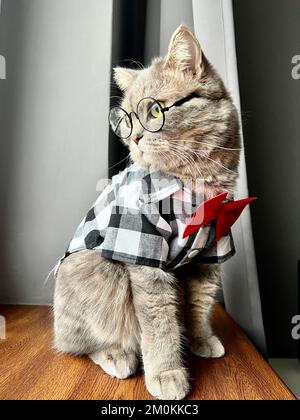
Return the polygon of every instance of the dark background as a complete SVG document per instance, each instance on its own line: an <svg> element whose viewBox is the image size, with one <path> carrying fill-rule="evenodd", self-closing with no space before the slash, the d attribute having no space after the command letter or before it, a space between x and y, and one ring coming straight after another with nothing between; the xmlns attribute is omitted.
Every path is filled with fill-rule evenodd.
<svg viewBox="0 0 300 420"><path fill-rule="evenodd" d="M297 303L297 262L300 258L300 196L299 191L300 169L299 165L300 147L300 80L294 80L291 74L293 66L291 62L293 56L300 54L300 1L272 0L249 1L233 0L234 8L239 73L246 149L246 155L250 194L259 196L259 201L252 208L252 214L255 244L262 300L262 305L269 357L297 357L297 347L291 336L291 319L299 310Z"/></svg>
<svg viewBox="0 0 300 420"><path fill-rule="evenodd" d="M148 0L114 0L113 5L112 46L112 68L117 66L133 68L139 68L139 63L145 66L145 42L146 28L147 6ZM128 151L123 144L121 140L117 138L110 129L109 156L109 176L111 177L125 168L126 164L124 160L128 154ZM114 83L112 77L111 100L111 106L119 105L119 101L118 97L123 94Z"/></svg>

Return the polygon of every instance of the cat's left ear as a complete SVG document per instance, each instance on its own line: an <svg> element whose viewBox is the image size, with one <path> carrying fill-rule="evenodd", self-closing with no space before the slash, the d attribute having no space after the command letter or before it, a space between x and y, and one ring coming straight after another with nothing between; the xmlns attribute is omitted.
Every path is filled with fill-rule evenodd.
<svg viewBox="0 0 300 420"><path fill-rule="evenodd" d="M114 79L117 84L122 91L126 91L134 81L137 76L138 72L137 70L130 69L119 67L113 68L114 72Z"/></svg>
<svg viewBox="0 0 300 420"><path fill-rule="evenodd" d="M190 71L194 74L199 76L203 73L204 67L204 63L202 51L199 42L193 33L187 28L181 25L174 33L171 39L165 65L168 67L180 69L183 71Z"/></svg>

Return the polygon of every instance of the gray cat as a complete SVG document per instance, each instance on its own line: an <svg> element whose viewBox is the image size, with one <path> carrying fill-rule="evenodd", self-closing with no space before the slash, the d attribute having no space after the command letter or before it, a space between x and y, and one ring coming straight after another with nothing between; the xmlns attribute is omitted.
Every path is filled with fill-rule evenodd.
<svg viewBox="0 0 300 420"><path fill-rule="evenodd" d="M194 354L207 358L219 358L225 354L224 346L211 330L210 316L219 282L219 264L205 264L195 263L183 266L177 270L166 270L158 266L128 263L105 257L92 246L69 254L62 262L57 271L54 308L55 322L55 346L59 351L80 355L87 355L108 374L119 379L124 379L135 373L141 355L144 368L147 389L155 398L168 400L183 399L189 392L190 388L187 370L184 365L182 350L183 337L187 338L190 349ZM233 196L237 175L240 145L240 131L238 114L222 81L205 57L195 36L187 28L180 26L172 37L167 58L154 59L150 67L142 70L115 68L115 80L125 95L121 105L124 110L135 111L141 98L151 97L160 101L155 109L151 108L152 120L156 119L165 112L164 129L149 131L145 130L139 122L135 113L130 114L122 131L130 130L122 136L130 151L131 159L141 168L160 171L169 177L178 179L193 190L199 177L204 181L205 198L211 198L225 191ZM189 98L184 102L170 107L183 98ZM113 128L118 129L118 123Z"/></svg>

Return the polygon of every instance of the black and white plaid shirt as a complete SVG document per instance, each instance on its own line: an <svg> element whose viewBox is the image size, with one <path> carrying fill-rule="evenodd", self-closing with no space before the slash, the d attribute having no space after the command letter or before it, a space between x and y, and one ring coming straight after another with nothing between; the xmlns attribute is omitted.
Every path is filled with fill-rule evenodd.
<svg viewBox="0 0 300 420"><path fill-rule="evenodd" d="M166 270L175 269L190 262L215 263L222 263L234 255L235 251L231 233L217 242L216 235L215 223L211 222L186 239L182 239L185 227L197 208L205 199L204 194L195 194L188 189L176 178L167 177L163 173L147 171L134 164L113 178L111 183L105 188L94 205L80 224L69 246L65 257L77 251L89 249L99 251L103 257L127 263L156 267Z"/></svg>

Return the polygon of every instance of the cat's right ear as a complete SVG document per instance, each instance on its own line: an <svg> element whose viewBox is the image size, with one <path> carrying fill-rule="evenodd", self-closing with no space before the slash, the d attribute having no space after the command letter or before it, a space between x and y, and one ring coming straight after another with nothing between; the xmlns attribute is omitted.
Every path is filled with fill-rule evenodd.
<svg viewBox="0 0 300 420"><path fill-rule="evenodd" d="M119 67L117 67L113 69L114 73L114 79L116 83L122 91L126 91L130 86L133 82L137 76L137 70L130 69Z"/></svg>
<svg viewBox="0 0 300 420"><path fill-rule="evenodd" d="M201 47L197 39L193 33L186 27L181 25L174 33L172 37L170 42L168 54L166 59L165 66L171 68L176 69L180 69L183 71L191 71L195 75L201 76L204 70L204 57L202 52Z"/></svg>

